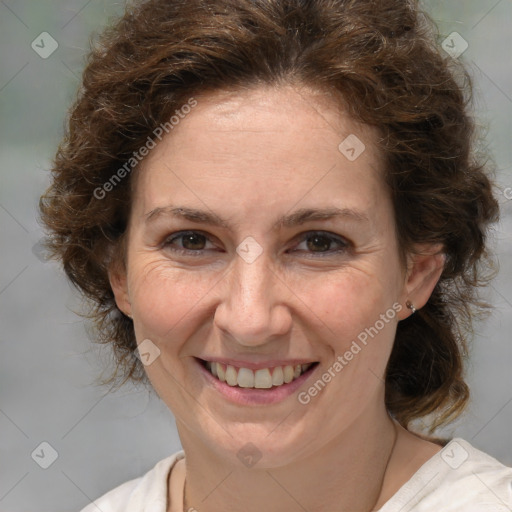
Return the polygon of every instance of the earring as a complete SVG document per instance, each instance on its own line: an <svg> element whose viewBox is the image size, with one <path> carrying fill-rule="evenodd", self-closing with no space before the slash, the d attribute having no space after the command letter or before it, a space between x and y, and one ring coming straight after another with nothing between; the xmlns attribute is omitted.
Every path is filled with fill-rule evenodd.
<svg viewBox="0 0 512 512"><path fill-rule="evenodd" d="M406 305L409 309L411 309L413 315L417 310L416 307L413 305L411 301L407 300Z"/></svg>

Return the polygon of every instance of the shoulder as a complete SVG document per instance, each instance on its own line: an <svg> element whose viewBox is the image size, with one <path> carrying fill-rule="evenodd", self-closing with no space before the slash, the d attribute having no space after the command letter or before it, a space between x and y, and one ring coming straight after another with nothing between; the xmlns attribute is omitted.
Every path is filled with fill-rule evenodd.
<svg viewBox="0 0 512 512"><path fill-rule="evenodd" d="M424 464L402 488L381 508L378 512L430 512L434 510L441 512L508 512L512 506L512 468L508 467L489 455L479 450L463 439L455 437L444 448Z"/></svg>
<svg viewBox="0 0 512 512"><path fill-rule="evenodd" d="M184 452L180 451L160 461L150 470L144 475L140 477L126 482L113 489L94 501L80 511L83 512L98 512L99 509L103 512L139 512L143 511L160 512L166 512L168 488L168 479L169 473L176 462L184 457Z"/></svg>

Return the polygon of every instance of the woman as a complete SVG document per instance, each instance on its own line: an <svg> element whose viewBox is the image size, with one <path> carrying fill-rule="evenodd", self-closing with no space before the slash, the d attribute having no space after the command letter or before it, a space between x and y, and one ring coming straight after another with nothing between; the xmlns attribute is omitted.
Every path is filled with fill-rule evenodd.
<svg viewBox="0 0 512 512"><path fill-rule="evenodd" d="M136 512L227 511L506 511L512 507L512 470L462 439L444 440L415 433L414 425L426 421L431 431L459 416L469 399L462 368L472 311L478 306L477 287L485 281L487 228L499 215L486 167L472 155L473 125L466 109L465 72L434 45L432 27L413 1L195 0L153 0L130 7L122 19L106 31L84 70L83 87L71 114L68 132L55 158L53 183L41 202L42 217L52 234L50 245L71 280L94 304L100 342L112 343L119 366L111 380L148 380L175 416L183 450L162 460L146 476L124 483L83 510Z"/></svg>

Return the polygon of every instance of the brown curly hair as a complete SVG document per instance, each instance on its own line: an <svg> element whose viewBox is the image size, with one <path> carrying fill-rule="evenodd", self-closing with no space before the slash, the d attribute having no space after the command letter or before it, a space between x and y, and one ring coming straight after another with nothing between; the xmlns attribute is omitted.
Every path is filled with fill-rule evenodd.
<svg viewBox="0 0 512 512"><path fill-rule="evenodd" d="M98 342L111 344L117 367L108 382L146 380L142 364L132 355L136 345L132 321L118 310L109 281L108 268L124 256L124 235L130 208L132 174L128 172L109 189L106 200L98 192L137 152L157 129L194 95L261 84L300 84L341 95L352 117L378 129L386 166L386 178L392 196L402 261L416 243L442 243L448 261L428 303L416 314L399 323L386 377L386 404L390 413L406 428L412 421L432 414L431 431L461 414L469 395L463 372L474 314L485 310L476 291L489 280L493 264L486 249L486 236L490 223L498 219L498 204L493 194L488 161L476 153L475 125L468 112L472 94L469 72L440 49L435 25L414 0L151 0L127 6L124 16L108 27L90 52L78 97L71 111L66 134L57 151L52 170L53 182L39 202L42 221L49 231L48 246L53 257L61 260L68 277L91 301Z"/></svg>

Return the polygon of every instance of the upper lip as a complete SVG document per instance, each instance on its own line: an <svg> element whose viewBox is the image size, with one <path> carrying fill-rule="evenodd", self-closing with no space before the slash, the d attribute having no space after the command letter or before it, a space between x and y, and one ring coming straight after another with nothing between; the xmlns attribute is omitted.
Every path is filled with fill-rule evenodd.
<svg viewBox="0 0 512 512"><path fill-rule="evenodd" d="M293 366L313 363L318 362L313 359L304 359L270 360L256 362L252 361L240 360L228 358L209 357L201 358L202 361L221 363L239 368L246 368L254 370L277 367L280 366Z"/></svg>

